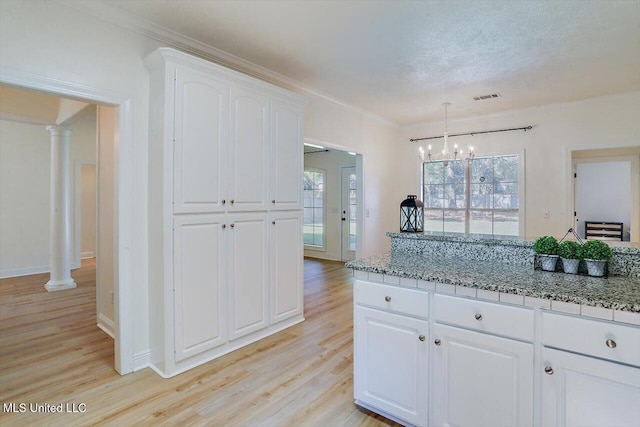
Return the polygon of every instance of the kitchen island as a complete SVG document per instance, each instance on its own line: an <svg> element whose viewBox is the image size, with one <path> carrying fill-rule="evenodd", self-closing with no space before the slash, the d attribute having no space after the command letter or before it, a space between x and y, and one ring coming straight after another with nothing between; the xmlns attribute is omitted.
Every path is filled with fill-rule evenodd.
<svg viewBox="0 0 640 427"><path fill-rule="evenodd" d="M640 292L640 249L631 245L615 249L607 279L536 270L532 242L455 236L388 233L392 240L391 252L347 263L354 271L354 386L356 403L404 424L424 426L492 426L635 425L640 417Z"/></svg>

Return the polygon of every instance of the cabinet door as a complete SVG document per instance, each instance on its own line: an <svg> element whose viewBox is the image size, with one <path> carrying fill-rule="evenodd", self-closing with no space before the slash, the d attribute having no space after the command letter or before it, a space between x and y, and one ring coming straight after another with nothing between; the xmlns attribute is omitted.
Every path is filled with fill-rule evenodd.
<svg viewBox="0 0 640 427"><path fill-rule="evenodd" d="M178 217L174 220L174 309L175 359L178 361L221 345L226 342L226 294L225 281L226 277L225 234L222 221L225 217L221 214Z"/></svg>
<svg viewBox="0 0 640 427"><path fill-rule="evenodd" d="M428 343L425 338L428 334L428 322L378 310L357 306L355 312L354 369L354 387L356 400L416 426L426 426L428 419Z"/></svg>
<svg viewBox="0 0 640 427"><path fill-rule="evenodd" d="M486 426L501 427L533 426L533 345L517 341L452 327L435 324L431 341L433 386L432 393L432 426L443 427L447 426L466 427Z"/></svg>
<svg viewBox="0 0 640 427"><path fill-rule="evenodd" d="M296 316L301 316L303 311L303 275L302 226L301 215L299 211L274 213L271 215L270 234L270 264L271 324Z"/></svg>
<svg viewBox="0 0 640 427"><path fill-rule="evenodd" d="M262 214L250 213L243 214L229 215L228 237L229 241L229 339L236 339L268 326L269 316L268 309L269 287L268 254L268 238L267 217L266 213Z"/></svg>
<svg viewBox="0 0 640 427"><path fill-rule="evenodd" d="M269 98L251 89L232 86L231 91L231 141L229 147L229 185L228 190L229 204L228 209L232 211L248 211L263 210L267 209L269 154Z"/></svg>
<svg viewBox="0 0 640 427"><path fill-rule="evenodd" d="M176 71L174 118L174 212L179 213L204 212L219 212L223 210L223 201L226 197L226 148L228 136L228 108L229 86L205 74L179 67Z"/></svg>
<svg viewBox="0 0 640 427"><path fill-rule="evenodd" d="M271 121L270 202L273 209L301 209L301 201L303 168L302 151L303 144L302 137L302 109L281 101L273 101L271 108Z"/></svg>
<svg viewBox="0 0 640 427"><path fill-rule="evenodd" d="M543 426L572 427L597 427L601 426L638 427L640 420L640 369L581 355L547 348L543 348L542 355L543 364L541 401Z"/></svg>

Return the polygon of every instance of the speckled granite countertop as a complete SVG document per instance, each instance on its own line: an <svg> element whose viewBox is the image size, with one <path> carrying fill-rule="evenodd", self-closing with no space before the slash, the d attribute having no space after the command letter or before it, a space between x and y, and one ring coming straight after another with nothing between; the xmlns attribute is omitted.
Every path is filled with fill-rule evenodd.
<svg viewBox="0 0 640 427"><path fill-rule="evenodd" d="M619 276L611 276L607 278L598 278L535 270L531 267L496 263L487 263L443 257L438 258L426 257L408 252L393 252L349 262L346 266L351 269L448 284L559 301L631 312L640 313L640 278Z"/></svg>

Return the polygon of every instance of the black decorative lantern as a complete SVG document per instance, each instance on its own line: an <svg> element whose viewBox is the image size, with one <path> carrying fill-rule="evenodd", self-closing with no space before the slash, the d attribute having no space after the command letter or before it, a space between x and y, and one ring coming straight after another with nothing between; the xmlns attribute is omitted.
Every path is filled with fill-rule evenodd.
<svg viewBox="0 0 640 427"><path fill-rule="evenodd" d="M423 203L419 200L418 200L416 195L408 195L406 199L401 203L400 210L400 232L423 232L423 220L424 222Z"/></svg>

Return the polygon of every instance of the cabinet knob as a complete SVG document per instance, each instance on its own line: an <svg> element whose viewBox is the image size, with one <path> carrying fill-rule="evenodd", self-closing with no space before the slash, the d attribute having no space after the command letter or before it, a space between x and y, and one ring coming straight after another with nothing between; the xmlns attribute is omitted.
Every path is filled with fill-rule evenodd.
<svg viewBox="0 0 640 427"><path fill-rule="evenodd" d="M606 341L606 346L613 349L614 348L616 348L617 344L614 340L609 339L607 340Z"/></svg>
<svg viewBox="0 0 640 427"><path fill-rule="evenodd" d="M391 297L389 296L385 296L385 300L386 302L390 302L391 301Z"/></svg>
<svg viewBox="0 0 640 427"><path fill-rule="evenodd" d="M475 315L475 319L479 321L481 321L483 317L482 316L482 315L478 313L478 314Z"/></svg>
<svg viewBox="0 0 640 427"><path fill-rule="evenodd" d="M272 221L272 224L275 225L276 223L276 221Z"/></svg>
<svg viewBox="0 0 640 427"><path fill-rule="evenodd" d="M549 375L553 375L554 371L551 366L547 366L544 368L544 372Z"/></svg>
<svg viewBox="0 0 640 427"><path fill-rule="evenodd" d="M231 226L229 227L234 228L235 225L233 223L229 225Z"/></svg>
<svg viewBox="0 0 640 427"><path fill-rule="evenodd" d="M226 200L224 199L221 201L222 205L225 205L226 204Z"/></svg>
<svg viewBox="0 0 640 427"><path fill-rule="evenodd" d="M222 229L226 229L226 224L222 224Z"/></svg>
<svg viewBox="0 0 640 427"><path fill-rule="evenodd" d="M420 335L419 338L420 341L425 341L425 339L426 339L424 335Z"/></svg>
<svg viewBox="0 0 640 427"><path fill-rule="evenodd" d="M436 346L440 346L441 345L441 341L440 339L436 339L435 338L434 343Z"/></svg>
<svg viewBox="0 0 640 427"><path fill-rule="evenodd" d="M235 203L234 199L231 199L230 202L232 205Z"/></svg>
<svg viewBox="0 0 640 427"><path fill-rule="evenodd" d="M276 202L275 198L273 201L272 199L272 204L275 204Z"/></svg>

